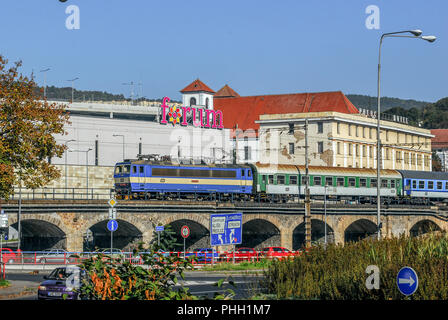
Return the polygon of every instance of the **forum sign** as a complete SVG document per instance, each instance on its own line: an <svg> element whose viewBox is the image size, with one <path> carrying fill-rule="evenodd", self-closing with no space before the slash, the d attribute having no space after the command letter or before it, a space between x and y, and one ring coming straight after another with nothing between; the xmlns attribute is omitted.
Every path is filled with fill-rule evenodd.
<svg viewBox="0 0 448 320"><path fill-rule="evenodd" d="M219 109L218 111L200 108L180 106L168 106L166 103L170 101L170 98L164 96L161 108L161 118L160 123L165 124L171 123L173 126L177 125L186 126L190 125L197 127L220 129L224 129L223 122L223 114Z"/></svg>

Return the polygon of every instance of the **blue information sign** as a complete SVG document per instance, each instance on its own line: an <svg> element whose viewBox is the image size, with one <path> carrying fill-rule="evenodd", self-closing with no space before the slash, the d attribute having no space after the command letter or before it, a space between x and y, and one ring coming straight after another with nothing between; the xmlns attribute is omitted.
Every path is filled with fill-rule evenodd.
<svg viewBox="0 0 448 320"><path fill-rule="evenodd" d="M210 226L211 234L210 238L211 242L211 246L225 245L240 244L242 243L242 213L233 213L229 214L212 214L210 217Z"/></svg>
<svg viewBox="0 0 448 320"><path fill-rule="evenodd" d="M118 224L116 220L109 220L107 224L107 227L109 231L113 232L117 230L118 226Z"/></svg>
<svg viewBox="0 0 448 320"><path fill-rule="evenodd" d="M410 267L404 267L398 272L397 279L397 284L398 288L402 294L407 295L411 295L417 290L418 286L418 277L415 271Z"/></svg>
<svg viewBox="0 0 448 320"><path fill-rule="evenodd" d="M156 232L160 232L164 231L164 226L156 226L155 230Z"/></svg>

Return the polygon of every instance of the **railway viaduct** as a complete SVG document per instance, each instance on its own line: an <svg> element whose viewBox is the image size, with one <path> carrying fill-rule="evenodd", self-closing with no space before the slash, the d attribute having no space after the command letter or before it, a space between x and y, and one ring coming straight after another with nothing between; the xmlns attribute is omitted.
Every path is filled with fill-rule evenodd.
<svg viewBox="0 0 448 320"><path fill-rule="evenodd" d="M192 235L187 239L187 247L192 248L209 246L210 213L243 212L243 246L259 248L266 246L281 246L294 250L300 249L304 241L304 204L280 204L272 205L252 203L218 203L135 201L123 201L117 204L117 220L119 224L118 230L114 232L114 247L129 250L139 242L147 244L154 238L154 225L170 225L180 241L180 227L185 224L189 226ZM105 200L49 201L22 201L20 215L22 239L22 250L40 250L48 248L63 248L72 252L91 250L95 247L104 248L110 247L110 233L106 228L109 206ZM311 216L312 241L323 241L326 228L328 241L342 244L348 241L354 241L374 235L376 231L376 206L328 204L326 211L320 203L312 204ZM437 206L406 207L400 206L384 206L382 210L383 234L388 237L403 235L417 235L433 230L448 230L448 212ZM18 225L18 201L3 202L2 207L8 215L9 225L16 230Z"/></svg>

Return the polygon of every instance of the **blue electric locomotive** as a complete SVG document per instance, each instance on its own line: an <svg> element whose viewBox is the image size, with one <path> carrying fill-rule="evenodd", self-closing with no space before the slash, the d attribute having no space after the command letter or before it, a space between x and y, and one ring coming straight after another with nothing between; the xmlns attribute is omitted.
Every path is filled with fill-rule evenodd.
<svg viewBox="0 0 448 320"><path fill-rule="evenodd" d="M253 180L251 167L243 165L210 165L176 164L158 161L138 160L131 160L116 164L114 173L115 189L116 193L119 198L143 198L148 199L169 196L202 195L248 195L252 194L253 188Z"/></svg>

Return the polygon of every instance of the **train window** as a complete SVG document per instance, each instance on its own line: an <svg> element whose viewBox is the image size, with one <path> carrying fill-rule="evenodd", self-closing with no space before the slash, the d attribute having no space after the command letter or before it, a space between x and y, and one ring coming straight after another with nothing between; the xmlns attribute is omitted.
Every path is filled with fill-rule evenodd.
<svg viewBox="0 0 448 320"><path fill-rule="evenodd" d="M297 185L297 176L290 176L290 185Z"/></svg>
<svg viewBox="0 0 448 320"><path fill-rule="evenodd" d="M277 184L283 184L281 185L285 184L285 176L283 175L278 175L277 178Z"/></svg>
<svg viewBox="0 0 448 320"><path fill-rule="evenodd" d="M122 173L123 167L124 166L116 166L115 169L115 174L119 174Z"/></svg>
<svg viewBox="0 0 448 320"><path fill-rule="evenodd" d="M313 179L313 184L315 185L319 185L320 187L321 183L321 177L319 176L314 176Z"/></svg>
<svg viewBox="0 0 448 320"><path fill-rule="evenodd" d="M350 178L349 177L348 182L349 187L355 187L356 185L356 179L354 178Z"/></svg>
<svg viewBox="0 0 448 320"><path fill-rule="evenodd" d="M421 189L425 189L425 181L419 181L419 185L418 183L419 187L417 188Z"/></svg>
<svg viewBox="0 0 448 320"><path fill-rule="evenodd" d="M262 175L262 183L266 184L266 175Z"/></svg>
<svg viewBox="0 0 448 320"><path fill-rule="evenodd" d="M137 173L137 166L132 166L132 173Z"/></svg>
<svg viewBox="0 0 448 320"><path fill-rule="evenodd" d="M396 187L395 184L396 181L393 179L390 181L390 188L395 188Z"/></svg>
<svg viewBox="0 0 448 320"><path fill-rule="evenodd" d="M248 172L247 176L250 177L251 177L251 171L249 169Z"/></svg>
<svg viewBox="0 0 448 320"><path fill-rule="evenodd" d="M245 171L243 168L241 171L241 176L244 177L245 175Z"/></svg>
<svg viewBox="0 0 448 320"><path fill-rule="evenodd" d="M328 186L333 186L333 177L325 177L325 185Z"/></svg>
<svg viewBox="0 0 448 320"><path fill-rule="evenodd" d="M343 187L345 184L344 178L342 177L338 177L337 180L337 186L339 186Z"/></svg>
<svg viewBox="0 0 448 320"><path fill-rule="evenodd" d="M302 176L302 181L301 182L303 183L301 184L305 186L307 183L307 176Z"/></svg>
<svg viewBox="0 0 448 320"><path fill-rule="evenodd" d="M272 175L268 175L268 183L270 184L274 184L274 176Z"/></svg>
<svg viewBox="0 0 448 320"><path fill-rule="evenodd" d="M437 184L437 189L441 190L442 188L443 190L443 185L441 181L438 181Z"/></svg>
<svg viewBox="0 0 448 320"><path fill-rule="evenodd" d="M367 185L367 179L365 178L360 178L360 187L366 187Z"/></svg>
<svg viewBox="0 0 448 320"><path fill-rule="evenodd" d="M144 166L140 166L139 169L139 173L144 173Z"/></svg>
<svg viewBox="0 0 448 320"><path fill-rule="evenodd" d="M448 190L448 182L445 182L445 189Z"/></svg>
<svg viewBox="0 0 448 320"><path fill-rule="evenodd" d="M432 181L428 181L428 189L434 189L434 182Z"/></svg>
<svg viewBox="0 0 448 320"><path fill-rule="evenodd" d="M388 180L386 179L381 179L381 188L387 188L388 186Z"/></svg>
<svg viewBox="0 0 448 320"><path fill-rule="evenodd" d="M412 180L412 188L415 189L417 188L417 181L416 180Z"/></svg>
<svg viewBox="0 0 448 320"><path fill-rule="evenodd" d="M124 168L124 173L129 173L130 171L130 165L125 165Z"/></svg>
<svg viewBox="0 0 448 320"><path fill-rule="evenodd" d="M377 179L371 178L370 181L370 187L377 187Z"/></svg>

